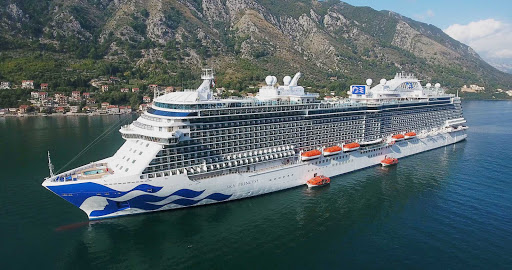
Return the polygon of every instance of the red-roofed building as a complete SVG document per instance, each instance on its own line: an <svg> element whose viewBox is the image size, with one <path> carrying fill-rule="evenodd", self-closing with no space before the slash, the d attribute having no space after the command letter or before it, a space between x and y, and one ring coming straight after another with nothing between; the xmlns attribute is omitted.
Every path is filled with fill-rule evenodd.
<svg viewBox="0 0 512 270"><path fill-rule="evenodd" d="M38 94L38 98L41 100L49 98L48 97L48 93L46 92L39 92Z"/></svg>
<svg viewBox="0 0 512 270"><path fill-rule="evenodd" d="M71 96L74 98L78 98L76 99L80 98L80 91L73 91Z"/></svg>
<svg viewBox="0 0 512 270"><path fill-rule="evenodd" d="M83 98L88 99L92 96L91 95L89 92L85 92L82 94Z"/></svg>
<svg viewBox="0 0 512 270"><path fill-rule="evenodd" d="M118 106L116 105L111 105L107 107L107 112L110 113L119 113L120 111Z"/></svg>
<svg viewBox="0 0 512 270"><path fill-rule="evenodd" d="M149 90L154 91L158 89L158 85L154 84L150 84L152 85L149 85Z"/></svg>
<svg viewBox="0 0 512 270"><path fill-rule="evenodd" d="M150 103L151 101L151 97L147 96L144 96L143 98L143 102L146 103Z"/></svg>
<svg viewBox="0 0 512 270"><path fill-rule="evenodd" d="M34 81L32 80L23 80L22 83L22 88L25 89L34 89Z"/></svg>
<svg viewBox="0 0 512 270"><path fill-rule="evenodd" d="M43 90L48 90L48 85L49 87L48 83L41 83L40 85L40 89Z"/></svg>
<svg viewBox="0 0 512 270"><path fill-rule="evenodd" d="M131 107L129 106L120 106L119 108L119 112L122 114L127 113L131 113L132 111Z"/></svg>
<svg viewBox="0 0 512 270"><path fill-rule="evenodd" d="M170 86L168 87L166 87L165 90L166 93L174 92L174 87Z"/></svg>
<svg viewBox="0 0 512 270"><path fill-rule="evenodd" d="M102 102L101 105L102 110L103 109L107 109L108 106L109 108L110 104L107 102Z"/></svg>
<svg viewBox="0 0 512 270"><path fill-rule="evenodd" d="M58 107L56 110L57 113L65 113L65 108L63 107Z"/></svg>
<svg viewBox="0 0 512 270"><path fill-rule="evenodd" d="M135 92L139 92L139 88L132 88L132 92L135 93Z"/></svg>
<svg viewBox="0 0 512 270"><path fill-rule="evenodd" d="M26 113L29 107L29 105L20 105L19 109L19 113Z"/></svg>

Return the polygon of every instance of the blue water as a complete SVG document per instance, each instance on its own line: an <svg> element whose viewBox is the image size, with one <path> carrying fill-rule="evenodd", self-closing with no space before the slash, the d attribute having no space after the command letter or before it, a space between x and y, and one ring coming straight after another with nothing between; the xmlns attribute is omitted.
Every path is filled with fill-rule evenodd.
<svg viewBox="0 0 512 270"><path fill-rule="evenodd" d="M47 174L46 151L51 150L56 169L63 165L101 133L119 120L120 116L23 118L0 119L0 155L3 175L0 184L0 228L1 234L0 255L2 269L259 269L512 269L512 165L510 158L512 151L512 102L495 102L476 101L463 103L464 114L468 121L468 139L464 142L402 159L397 166L387 168L375 167L333 178L330 186L311 190L301 187L254 198L216 205L92 222L78 209L39 185ZM115 130L71 166L80 165L112 155L123 142Z"/></svg>

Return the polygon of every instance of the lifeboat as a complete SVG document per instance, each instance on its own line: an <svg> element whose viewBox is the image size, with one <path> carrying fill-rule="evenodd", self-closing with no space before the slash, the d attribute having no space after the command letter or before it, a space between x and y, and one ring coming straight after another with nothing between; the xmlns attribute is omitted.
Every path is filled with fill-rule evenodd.
<svg viewBox="0 0 512 270"><path fill-rule="evenodd" d="M316 149L314 150L308 151L301 154L301 160L304 161L310 160L318 158L322 155L322 152Z"/></svg>
<svg viewBox="0 0 512 270"><path fill-rule="evenodd" d="M360 148L360 144L355 142L351 143L350 143L343 145L343 151L345 152L352 151L356 150Z"/></svg>
<svg viewBox="0 0 512 270"><path fill-rule="evenodd" d="M325 148L323 152L324 156L326 156L335 155L341 152L342 152L342 148L339 146L334 146L326 148Z"/></svg>
<svg viewBox="0 0 512 270"><path fill-rule="evenodd" d="M396 158L387 157L381 161L381 165L385 167L388 166L396 165L398 163L398 159Z"/></svg>
<svg viewBox="0 0 512 270"><path fill-rule="evenodd" d="M405 139L408 139L416 137L416 133L414 132L407 132L409 133L405 133Z"/></svg>
<svg viewBox="0 0 512 270"><path fill-rule="evenodd" d="M317 176L307 181L307 183L306 183L309 188L316 187L324 186L329 184L331 179L325 176L321 175L319 176Z"/></svg>
<svg viewBox="0 0 512 270"><path fill-rule="evenodd" d="M404 139L406 137L402 134L397 134L392 136L392 141L400 141Z"/></svg>

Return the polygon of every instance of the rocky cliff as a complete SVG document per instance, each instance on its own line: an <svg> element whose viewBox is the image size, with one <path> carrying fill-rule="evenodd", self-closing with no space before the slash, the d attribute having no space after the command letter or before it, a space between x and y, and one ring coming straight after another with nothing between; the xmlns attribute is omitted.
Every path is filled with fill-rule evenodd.
<svg viewBox="0 0 512 270"><path fill-rule="evenodd" d="M280 0L137 0L0 0L0 46L3 60L9 59L12 53L21 51L40 52L71 61L89 59L102 62L123 63L124 71L141 69L164 75L170 71L177 72L177 68L196 69L202 66L214 66L223 79L234 78L248 68L260 77L269 72L280 75L300 70L304 72L308 80L320 82L331 76L348 82L362 81L367 77L378 78L392 75L399 71L415 72L421 79L440 81L454 87L471 83L512 88L512 76L499 71L487 64L469 47L452 39L441 30L433 26L417 22L390 11L378 11L365 7L356 7L337 1Z"/></svg>

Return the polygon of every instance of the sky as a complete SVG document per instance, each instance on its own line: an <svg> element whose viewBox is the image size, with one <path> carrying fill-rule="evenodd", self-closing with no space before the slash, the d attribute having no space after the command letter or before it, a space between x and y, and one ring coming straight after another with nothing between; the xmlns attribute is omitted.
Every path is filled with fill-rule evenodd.
<svg viewBox="0 0 512 270"><path fill-rule="evenodd" d="M472 47L480 56L489 62L504 69L508 66L512 71L512 0L341 0L355 6L369 6L377 10L390 10L415 20L434 25L438 27L453 38Z"/></svg>

